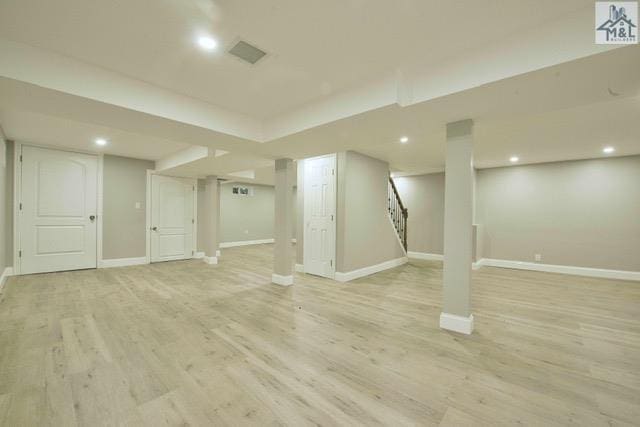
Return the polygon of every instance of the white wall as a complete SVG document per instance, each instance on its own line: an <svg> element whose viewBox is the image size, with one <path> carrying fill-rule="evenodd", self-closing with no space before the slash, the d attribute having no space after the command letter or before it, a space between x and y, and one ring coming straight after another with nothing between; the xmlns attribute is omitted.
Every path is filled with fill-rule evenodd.
<svg viewBox="0 0 640 427"><path fill-rule="evenodd" d="M147 169L154 169L154 162L117 156L105 155L103 165L103 259L111 259L145 257L146 252L146 199ZM140 208L136 208L136 203L140 203Z"/></svg>
<svg viewBox="0 0 640 427"><path fill-rule="evenodd" d="M13 252L14 248L13 240L14 214L13 210L14 206L14 157L15 143L6 139L3 134L0 127L0 239L3 239L4 244L0 246L0 273L4 273L7 268L12 268L14 260Z"/></svg>
<svg viewBox="0 0 640 427"><path fill-rule="evenodd" d="M338 153L337 192L337 201L336 272L348 272L404 257L404 252L388 214L388 187L389 165L385 162L351 151Z"/></svg>
<svg viewBox="0 0 640 427"><path fill-rule="evenodd" d="M219 242L224 243L274 239L274 214L275 204L274 199L275 195L274 186L253 184L222 183L220 187L220 231ZM204 187L204 180L198 180L198 217L202 218L205 212L201 209ZM231 190L235 186L244 186L253 188L253 196L234 195ZM203 231L199 226L198 235L198 250L202 252L201 245L205 238ZM294 206L296 206L296 188L294 188ZM294 223L294 239L296 233Z"/></svg>
<svg viewBox="0 0 640 427"><path fill-rule="evenodd" d="M477 170L476 219L482 231L480 252L484 258L534 262L536 253L542 256L540 263L617 270L640 271L640 156L621 157L527 165ZM396 178L396 183L400 194L409 211L409 251L441 254L444 182L440 173L413 177Z"/></svg>
<svg viewBox="0 0 640 427"><path fill-rule="evenodd" d="M232 242L270 239L274 239L274 187L270 186L227 183L223 183L220 187L220 242ZM249 196L232 194L233 187L239 185L253 188L253 195Z"/></svg>
<svg viewBox="0 0 640 427"><path fill-rule="evenodd" d="M145 233L146 169L153 169L153 162L122 157L105 155L104 160L103 193L103 259L139 257L145 256ZM13 192L14 168L13 159L15 146L13 142L5 142L0 136L0 151L2 157L0 161L0 237L5 243L0 246L0 267L13 266ZM135 205L137 201L141 202L141 208L136 210Z"/></svg>
<svg viewBox="0 0 640 427"><path fill-rule="evenodd" d="M640 271L640 156L625 157L529 165L481 170L478 174L477 219L484 228L482 253L484 258L503 259L534 262L534 254L542 254L542 263L619 270Z"/></svg>
<svg viewBox="0 0 640 427"><path fill-rule="evenodd" d="M13 245L9 243L13 240L12 225L12 213L9 212L13 205L13 191L7 191L8 183L12 184L13 180L9 178L9 174L12 174L12 168L8 166L8 156L7 143L1 131L0 132L0 239L4 244L0 245L0 275L8 267L12 266L12 251ZM12 155L12 150L8 150L10 151Z"/></svg>
<svg viewBox="0 0 640 427"><path fill-rule="evenodd" d="M400 243L395 230L388 216L388 188L389 166L386 162L352 151L337 153L336 248L336 271L344 273L404 257L405 253ZM296 263L304 264L303 242L304 222L304 160L299 160L297 167L297 210L296 218L297 240Z"/></svg>
<svg viewBox="0 0 640 427"><path fill-rule="evenodd" d="M408 211L408 220L407 224L408 236L408 251L437 254L443 254L444 212L444 173L432 174L408 177L393 178L402 200Z"/></svg>

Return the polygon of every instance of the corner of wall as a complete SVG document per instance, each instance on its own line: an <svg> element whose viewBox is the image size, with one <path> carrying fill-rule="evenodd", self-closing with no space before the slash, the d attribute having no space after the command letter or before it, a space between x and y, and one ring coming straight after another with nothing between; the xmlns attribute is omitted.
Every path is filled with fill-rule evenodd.
<svg viewBox="0 0 640 427"><path fill-rule="evenodd" d="M344 274L372 268L406 258L406 252L389 217L387 204L389 169L388 163L353 151L338 153L337 202L336 273Z"/></svg>
<svg viewBox="0 0 640 427"><path fill-rule="evenodd" d="M5 139L4 135L0 128L0 239L3 243L0 247L0 272L2 272L2 277L0 280L0 288L6 279L7 270L12 265L13 257L13 144Z"/></svg>

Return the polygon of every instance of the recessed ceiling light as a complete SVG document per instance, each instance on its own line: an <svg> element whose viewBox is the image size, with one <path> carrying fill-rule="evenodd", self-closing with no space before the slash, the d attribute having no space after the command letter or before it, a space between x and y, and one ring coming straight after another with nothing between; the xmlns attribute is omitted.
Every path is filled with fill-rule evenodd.
<svg viewBox="0 0 640 427"><path fill-rule="evenodd" d="M96 145L103 146L107 144L109 142L106 139L102 138L98 138L94 140Z"/></svg>
<svg viewBox="0 0 640 427"><path fill-rule="evenodd" d="M408 142L409 140L409 138L405 136L404 136L400 138L400 142L403 143L403 144Z"/></svg>
<svg viewBox="0 0 640 427"><path fill-rule="evenodd" d="M218 44L216 40L210 37L206 36L200 36L197 41L199 46L204 49L207 50L214 50L217 46Z"/></svg>
<svg viewBox="0 0 640 427"><path fill-rule="evenodd" d="M608 146L603 149L603 153L608 154L615 152L615 148L610 146Z"/></svg>
<svg viewBox="0 0 640 427"><path fill-rule="evenodd" d="M519 161L519 157L515 156L513 156L509 158L510 162L515 163Z"/></svg>

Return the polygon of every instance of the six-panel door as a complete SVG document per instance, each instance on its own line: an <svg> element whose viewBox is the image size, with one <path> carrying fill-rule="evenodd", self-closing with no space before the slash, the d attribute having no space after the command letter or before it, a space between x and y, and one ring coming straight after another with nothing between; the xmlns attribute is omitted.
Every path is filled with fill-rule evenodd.
<svg viewBox="0 0 640 427"><path fill-rule="evenodd" d="M335 173L336 163L336 155L331 155L309 159L304 160L304 219L305 223L304 236L304 272L330 278L334 278L335 266L336 224L335 220L336 200L336 177Z"/></svg>

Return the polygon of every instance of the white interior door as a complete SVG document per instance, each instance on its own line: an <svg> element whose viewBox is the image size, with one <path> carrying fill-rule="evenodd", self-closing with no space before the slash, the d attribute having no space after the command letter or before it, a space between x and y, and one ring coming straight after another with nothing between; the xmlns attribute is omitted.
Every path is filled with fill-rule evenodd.
<svg viewBox="0 0 640 427"><path fill-rule="evenodd" d="M93 268L97 267L97 182L98 156L26 146L22 146L21 178L19 217L19 251L20 273L24 274Z"/></svg>
<svg viewBox="0 0 640 427"><path fill-rule="evenodd" d="M333 278L335 273L336 227L335 215L336 205L336 155L332 155L304 160L304 221L305 225L304 232L304 272L326 277Z"/></svg>
<svg viewBox="0 0 640 427"><path fill-rule="evenodd" d="M192 258L194 254L195 205L195 180L157 175L151 175L151 191L151 262L157 262Z"/></svg>

